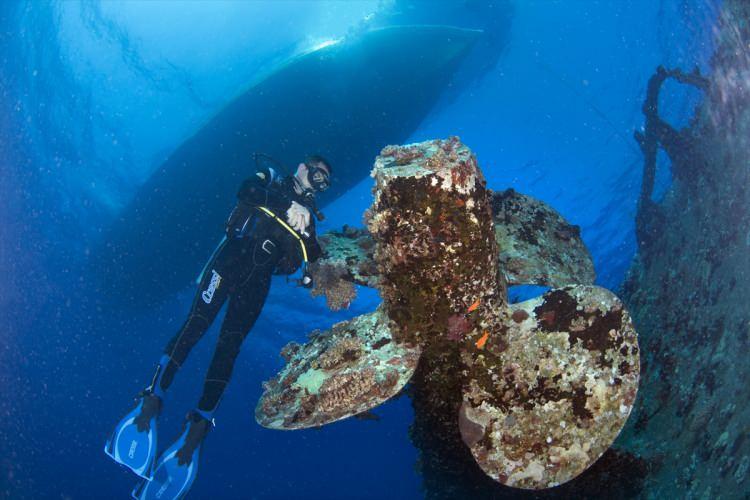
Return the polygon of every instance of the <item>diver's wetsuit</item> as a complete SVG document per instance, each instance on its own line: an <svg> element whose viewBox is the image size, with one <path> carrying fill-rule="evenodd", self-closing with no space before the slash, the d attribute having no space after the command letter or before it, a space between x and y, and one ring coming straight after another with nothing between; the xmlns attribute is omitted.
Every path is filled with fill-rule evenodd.
<svg viewBox="0 0 750 500"><path fill-rule="evenodd" d="M292 274L302 262L300 242L279 222L258 208L262 206L270 210L282 220L286 221L286 211L294 200L304 205L304 198L295 192L293 177L279 178L272 169L261 169L243 183L238 193L238 202L227 223L227 236L206 266L186 322L168 344L164 352L169 359L160 378L160 389L166 390L193 347L205 333L228 298L228 306L211 363L207 373L198 409L211 412L215 410L228 383L242 343L261 311L268 293L272 274ZM305 234L301 235L311 263L322 253L315 237L314 221L312 217Z"/></svg>

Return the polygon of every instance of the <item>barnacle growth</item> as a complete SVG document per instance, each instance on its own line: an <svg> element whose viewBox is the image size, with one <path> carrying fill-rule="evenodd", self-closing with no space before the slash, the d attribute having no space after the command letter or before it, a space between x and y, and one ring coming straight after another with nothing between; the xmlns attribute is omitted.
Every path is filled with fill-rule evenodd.
<svg viewBox="0 0 750 500"><path fill-rule="evenodd" d="M398 393L413 374L419 357L420 348L394 343L388 320L381 309L335 325L328 331L314 334L306 344L289 343L281 352L287 363L284 369L273 379L264 384L265 391L256 409L256 420L263 426L276 429L296 429L316 427L360 413L378 405Z"/></svg>
<svg viewBox="0 0 750 500"><path fill-rule="evenodd" d="M340 271L341 278L356 284L373 287L377 285L377 271L373 258L375 243L371 236L366 230L351 227L345 225L341 231L330 231L320 236L319 240L325 249L325 256L312 265L311 270L316 281L320 278L316 274L318 268L323 264L329 264L334 266L338 269L345 269L347 272Z"/></svg>
<svg viewBox="0 0 750 500"><path fill-rule="evenodd" d="M508 329L507 348L490 349L479 355L464 351L465 364L470 367L460 418L466 422L461 428L462 437L480 466L488 475L509 486L531 488L555 486L578 475L606 451L617 436L632 408L636 396L639 368L637 340L629 318L620 301L610 292L598 287L580 285L555 290L535 299L513 305L512 319L516 326Z"/></svg>
<svg viewBox="0 0 750 500"><path fill-rule="evenodd" d="M352 281L345 279L349 272L343 263L321 262L315 262L310 267L310 271L313 277L313 281L314 285L311 291L311 296L325 296L327 305L330 309L335 311L348 308L356 296L356 289Z"/></svg>
<svg viewBox="0 0 750 500"><path fill-rule="evenodd" d="M581 238L579 227L568 223L557 212L544 202L508 189L504 191L489 192L495 236L498 247L498 265L508 285L528 284L557 287L573 284L590 284L594 282L595 276L592 259ZM326 255L310 267L316 283L330 282L327 270L327 264L334 266L337 280L365 286L376 287L379 272L374 257L375 241L366 229L360 229L344 226L342 230L328 232L319 238L326 250ZM366 212L365 219L379 227L372 219L372 208ZM319 285L322 294L326 294L326 288L337 288L330 285ZM396 262L403 258L398 254L392 257ZM469 200L465 203L471 208L475 202ZM464 204L463 200L457 200L458 205ZM447 220L449 216L443 215L442 219Z"/></svg>
<svg viewBox="0 0 750 500"><path fill-rule="evenodd" d="M592 284L595 279L594 266L590 255L580 236L580 227L569 223L546 203L510 189L503 191L492 192L491 198L495 235L500 251L499 256L500 266L509 284L530 284L554 287L559 287L569 284Z"/></svg>

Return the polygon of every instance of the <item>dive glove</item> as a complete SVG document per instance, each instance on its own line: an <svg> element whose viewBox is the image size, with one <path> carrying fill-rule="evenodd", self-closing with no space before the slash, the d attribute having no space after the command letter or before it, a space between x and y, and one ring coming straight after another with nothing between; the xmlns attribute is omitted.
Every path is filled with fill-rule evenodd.
<svg viewBox="0 0 750 500"><path fill-rule="evenodd" d="M310 213L309 209L293 200L290 207L286 213L287 221L292 228L299 233L304 233L310 222Z"/></svg>

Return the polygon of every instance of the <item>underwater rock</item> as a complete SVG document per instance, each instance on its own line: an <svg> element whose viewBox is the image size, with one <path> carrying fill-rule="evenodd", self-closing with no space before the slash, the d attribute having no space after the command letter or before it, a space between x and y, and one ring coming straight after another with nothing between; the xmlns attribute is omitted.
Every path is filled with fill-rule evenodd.
<svg viewBox="0 0 750 500"><path fill-rule="evenodd" d="M464 364L470 367L459 418L465 422L461 427L462 438L483 470L496 480L512 487L532 489L548 488L570 480L594 463L609 447L621 430L631 411L638 389L639 359L636 335L629 317L622 304L612 293L597 286L579 286L550 290L545 296L512 305L514 318L525 318L508 326L506 346L489 345L479 353L463 352Z"/></svg>
<svg viewBox="0 0 750 500"><path fill-rule="evenodd" d="M518 193L512 189L492 193L492 206L495 225L495 235L498 243L500 266L509 285L528 284L557 288L570 284L592 284L595 279L593 262L589 253L581 238L579 226L569 224L564 218L547 204L526 195Z"/></svg>
<svg viewBox="0 0 750 500"><path fill-rule="evenodd" d="M417 365L420 348L394 343L386 314L379 310L333 326L330 330L312 335L304 346L292 342L281 351L287 363L278 376L264 384L265 390L256 408L255 417L260 425L274 429L299 429L320 426L367 411L397 394L411 377Z"/></svg>

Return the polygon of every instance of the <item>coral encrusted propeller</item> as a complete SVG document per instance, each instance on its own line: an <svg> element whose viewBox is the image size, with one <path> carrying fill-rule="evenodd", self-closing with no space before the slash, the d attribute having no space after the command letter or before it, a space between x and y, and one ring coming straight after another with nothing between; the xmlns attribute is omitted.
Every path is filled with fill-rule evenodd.
<svg viewBox="0 0 750 500"><path fill-rule="evenodd" d="M415 412L414 434L433 433L445 441L444 446L466 446L483 472L500 483L517 488L544 489L569 481L590 466L611 446L629 416L636 397L640 369L637 336L626 308L612 292L594 285L594 268L577 226L570 225L548 205L511 190L495 193L489 190L472 152L455 137L402 146L387 146L377 158L371 175L375 180L373 204L366 214L367 231L347 229L322 236L328 256L316 266L329 291L329 303L338 305L351 299L351 285L337 285L337 281L378 287L384 302L376 311L333 326L329 331L313 334L305 345L289 344L281 351L288 364L266 387L256 410L256 421L267 427L284 430L316 427L369 410L397 394L409 381ZM515 305L508 302L507 285L530 284L553 287L542 296Z"/></svg>

